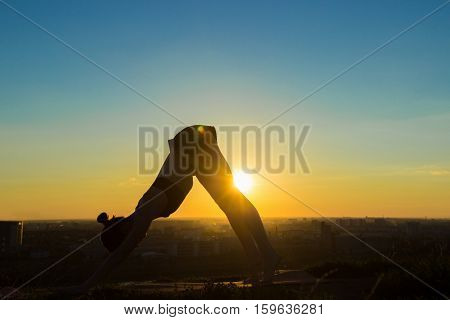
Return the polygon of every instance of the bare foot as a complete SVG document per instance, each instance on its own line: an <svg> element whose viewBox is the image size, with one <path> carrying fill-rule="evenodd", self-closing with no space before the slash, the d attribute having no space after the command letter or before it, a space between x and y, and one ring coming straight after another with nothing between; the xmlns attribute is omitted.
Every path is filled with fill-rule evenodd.
<svg viewBox="0 0 450 320"><path fill-rule="evenodd" d="M262 283L264 284L268 284L272 283L272 280L275 273L276 269L279 264L281 260L280 256L274 252L272 256L268 259L264 261L264 269Z"/></svg>
<svg viewBox="0 0 450 320"><path fill-rule="evenodd" d="M255 286L259 284L261 280L261 278L260 273L253 273L247 278L243 280L243 284L251 284L249 285Z"/></svg>

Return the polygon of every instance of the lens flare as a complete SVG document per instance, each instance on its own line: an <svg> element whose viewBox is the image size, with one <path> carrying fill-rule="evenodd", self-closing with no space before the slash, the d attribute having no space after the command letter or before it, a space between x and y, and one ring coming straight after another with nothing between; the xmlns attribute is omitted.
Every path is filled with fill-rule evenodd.
<svg viewBox="0 0 450 320"><path fill-rule="evenodd" d="M246 173L242 171L236 171L233 175L234 184L241 192L245 193L250 191L253 185L253 183L251 175Z"/></svg>

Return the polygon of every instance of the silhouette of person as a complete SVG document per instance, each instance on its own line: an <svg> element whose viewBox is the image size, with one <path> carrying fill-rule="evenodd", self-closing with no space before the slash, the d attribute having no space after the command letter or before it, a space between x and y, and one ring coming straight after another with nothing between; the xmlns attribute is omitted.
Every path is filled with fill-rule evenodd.
<svg viewBox="0 0 450 320"><path fill-rule="evenodd" d="M233 184L233 178L231 170L218 146L215 127L210 126L196 125L185 128L169 141L170 152L153 184L140 200L134 213L127 217L114 217L110 220L106 213L101 213L96 220L104 225L104 230L101 236L103 244L111 253L98 269L85 283L74 290L81 292L93 286L100 281L135 248L144 237L153 220L162 217L167 217L177 210L193 186L193 175L197 178L225 214L242 245L250 263L252 274L248 281L254 284L258 282L270 283L280 259L270 243L258 212L252 204Z"/></svg>

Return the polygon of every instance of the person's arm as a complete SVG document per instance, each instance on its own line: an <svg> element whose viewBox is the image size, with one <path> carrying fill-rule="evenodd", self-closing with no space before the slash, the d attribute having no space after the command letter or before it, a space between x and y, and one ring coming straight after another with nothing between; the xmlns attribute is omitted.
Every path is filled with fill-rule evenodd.
<svg viewBox="0 0 450 320"><path fill-rule="evenodd" d="M148 229L151 223L165 207L167 202L166 196L158 189L154 188L156 190L152 191L152 195L151 200L140 207L134 213L135 217L133 222L133 226L131 231L117 249L111 253L102 263L90 278L81 285L73 288L73 293L81 293L86 291L94 286L105 278L117 265L121 263L142 240L145 236Z"/></svg>
<svg viewBox="0 0 450 320"><path fill-rule="evenodd" d="M123 261L140 242L145 236L147 230L151 222L151 219L149 219L144 215L138 215L133 223L133 227L131 231L128 235L116 250L109 254L107 258L101 264L91 277L81 285L80 291L85 291L89 289L94 286L101 281L118 265Z"/></svg>

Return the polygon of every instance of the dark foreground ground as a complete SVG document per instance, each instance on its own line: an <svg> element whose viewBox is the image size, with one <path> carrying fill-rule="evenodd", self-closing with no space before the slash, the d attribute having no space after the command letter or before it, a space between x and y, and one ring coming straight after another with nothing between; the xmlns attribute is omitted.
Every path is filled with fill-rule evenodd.
<svg viewBox="0 0 450 320"><path fill-rule="evenodd" d="M393 222L361 224L355 229L362 238L384 255L398 264L396 265L352 239L343 238L337 231L327 229L319 224L319 229L314 229L314 221L285 221L289 228L284 234L280 231L283 222L269 224L271 239L283 259L281 269L285 270L274 285L262 287L243 286L242 281L248 272L242 250L234 235L218 224L209 223L204 229L196 227L197 235L193 235L192 228L185 223L177 222L172 225L162 224L160 234L155 227L151 238L112 273L105 284L78 298L54 292L53 288L79 284L88 278L105 257L106 253L99 242L93 243L56 266L9 298L16 299L278 299L442 299L450 295L450 223L446 221ZM93 223L73 223L68 225L42 224L44 229L29 224L24 234L24 248L17 255L0 257L0 292L2 296L25 282L97 233L100 227ZM198 254L192 253L193 238L200 237ZM178 243L178 255L167 254L173 243ZM210 244L220 241L220 252L212 251ZM402 225L408 226L405 232Z"/></svg>
<svg viewBox="0 0 450 320"><path fill-rule="evenodd" d="M257 287L242 284L242 277L204 278L191 278L186 280L162 278L158 280L135 281L108 283L81 296L62 295L54 292L49 287L29 287L22 290L11 298L16 299L169 299L318 299L445 299L440 293L446 296L450 295L450 260L446 257L432 260L424 260L416 266L409 265L409 271L415 274L412 276L400 269L382 261L368 261L364 263L341 262L327 263L310 268L306 271L284 271L295 275L269 286Z"/></svg>

